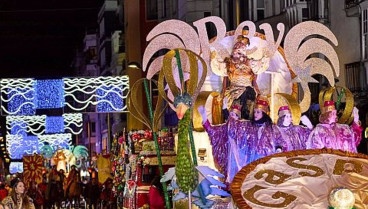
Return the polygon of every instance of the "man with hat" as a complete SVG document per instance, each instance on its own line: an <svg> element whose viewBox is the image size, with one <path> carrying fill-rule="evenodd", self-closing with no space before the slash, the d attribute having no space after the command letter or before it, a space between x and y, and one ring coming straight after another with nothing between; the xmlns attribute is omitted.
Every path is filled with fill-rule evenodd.
<svg viewBox="0 0 368 209"><path fill-rule="evenodd" d="M353 110L354 123L349 127L348 125L336 123L337 119L337 113L334 101L325 101L324 106L321 110L321 114L319 118L320 124L317 125L310 135L307 142L307 149L316 149L327 148L352 152L357 152L357 147L361 141L362 135L361 137L362 130L359 119L358 109L355 106Z"/></svg>

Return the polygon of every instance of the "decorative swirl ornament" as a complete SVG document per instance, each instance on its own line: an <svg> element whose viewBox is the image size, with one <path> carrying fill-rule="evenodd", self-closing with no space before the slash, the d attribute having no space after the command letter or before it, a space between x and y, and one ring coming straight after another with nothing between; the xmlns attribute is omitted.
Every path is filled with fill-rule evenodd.
<svg viewBox="0 0 368 209"><path fill-rule="evenodd" d="M131 112L134 117L145 125L156 133L158 130L158 126L160 118L162 117L166 107L162 108L163 102L163 98L161 94L159 94L154 114L153 125L150 121L146 116L142 108L137 106L138 103L137 100L141 93L142 94L140 86L144 81L144 78L137 80L133 85L129 93L128 92L127 107L130 112ZM157 86L158 86L157 81L153 80L150 80Z"/></svg>
<svg viewBox="0 0 368 209"><path fill-rule="evenodd" d="M317 74L321 74L327 78L331 86L335 85L334 78L339 76L340 71L339 64L339 60L336 52L329 42L321 38L307 38L313 35L318 35L323 37L330 41L335 46L339 45L336 37L329 28L320 23L311 21L307 21L296 25L288 32L285 38L284 43L285 55L291 68L295 70L297 68L304 70L311 66L310 76ZM300 104L302 112L306 112L309 108L311 100L311 96L308 84L312 80L301 78L301 85L304 92L304 96ZM323 54L327 59L324 58L308 57L314 54ZM301 72L297 72L298 77ZM326 60L328 59L331 64Z"/></svg>
<svg viewBox="0 0 368 209"><path fill-rule="evenodd" d="M151 79L162 67L162 63L163 57L161 56L153 60L153 62L149 65L150 59L160 50L164 49L185 48L194 52L195 53L200 54L200 41L198 36L196 32L193 27L186 23L182 21L178 20L169 20L161 23L151 30L147 36L146 41L150 42L146 48L143 56L143 60L142 67L143 71L147 71L147 79ZM183 62L183 66L186 66L186 61L184 58Z"/></svg>
<svg viewBox="0 0 368 209"><path fill-rule="evenodd" d="M335 92L339 88L343 90L345 95L345 100L346 104L342 115L339 119L338 122L339 123L345 124L344 123L348 124L352 122L352 116L354 105L354 96L351 91L347 88L345 87L337 86L335 87L330 87L321 91L319 94L319 102L320 108L323 107L324 102L327 101L332 100L332 98Z"/></svg>

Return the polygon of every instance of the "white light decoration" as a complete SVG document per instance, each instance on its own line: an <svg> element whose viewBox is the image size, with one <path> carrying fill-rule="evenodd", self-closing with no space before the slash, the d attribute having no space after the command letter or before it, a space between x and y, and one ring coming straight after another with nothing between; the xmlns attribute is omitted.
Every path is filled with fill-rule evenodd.
<svg viewBox="0 0 368 209"><path fill-rule="evenodd" d="M34 102L35 98L35 92L34 87L35 79L0 79L1 89L1 109L3 114L12 115L35 115L35 106Z"/></svg>
<svg viewBox="0 0 368 209"><path fill-rule="evenodd" d="M65 106L66 106L74 111L81 111L92 112L88 109L95 108L93 112L123 112L127 111L126 103L122 103L124 102L127 96L127 92L129 91L129 76L120 76L116 77L106 76L108 77L84 78L63 78L64 86ZM113 94L114 96L114 101L109 100ZM98 110L96 110L96 106L102 107ZM76 95L80 95L77 99ZM115 103L115 101L121 101Z"/></svg>
<svg viewBox="0 0 368 209"><path fill-rule="evenodd" d="M21 123L26 124L25 129L26 133L32 134L33 135L37 135L44 134L45 130L45 121L47 116L45 115L41 115L39 116L7 116L6 118L6 122L7 134L17 135L16 134L18 133L11 133L11 130L14 130L15 126L16 126Z"/></svg>
<svg viewBox="0 0 368 209"><path fill-rule="evenodd" d="M63 114L64 122L64 126L66 131L67 130L71 133L75 135L77 135L81 133L83 129L83 118L81 113L66 113L68 114ZM74 125L74 129L72 128Z"/></svg>
<svg viewBox="0 0 368 209"><path fill-rule="evenodd" d="M9 171L11 174L22 173L23 173L23 162L11 162L9 166Z"/></svg>
<svg viewBox="0 0 368 209"><path fill-rule="evenodd" d="M41 147L44 145L48 144L54 148L54 149L61 148L69 148L72 144L72 135L69 133L63 134L56 134L42 135L38 136L39 142L39 147Z"/></svg>
<svg viewBox="0 0 368 209"><path fill-rule="evenodd" d="M126 112L127 108L125 100L129 89L129 76L109 76L105 77L85 78L68 78L49 80L36 80L31 78L27 79L0 79L1 89L1 109L2 115L35 115L37 109L44 109L67 108L72 110L71 112L77 111L92 112Z"/></svg>
<svg viewBox="0 0 368 209"><path fill-rule="evenodd" d="M40 135L45 134L46 130L46 121L49 116L43 115L38 116L6 116L6 122L7 134L11 134L14 135L19 134L23 132L33 135ZM83 129L83 121L81 113L66 113L61 116L64 120L63 127L59 128L76 135L81 133Z"/></svg>

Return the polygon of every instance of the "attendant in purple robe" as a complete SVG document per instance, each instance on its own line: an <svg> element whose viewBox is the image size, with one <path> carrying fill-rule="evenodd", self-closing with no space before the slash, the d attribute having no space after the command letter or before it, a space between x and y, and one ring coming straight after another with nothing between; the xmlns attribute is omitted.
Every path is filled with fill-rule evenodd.
<svg viewBox="0 0 368 209"><path fill-rule="evenodd" d="M310 121L308 117L304 115L304 116L301 117L301 121L305 126L306 124L307 128L304 127L299 125L293 125L291 112L288 106L283 106L279 108L278 115L279 117L277 123L277 127L279 130L282 138L285 143L282 151L302 150L306 149L306 142L313 128L313 126Z"/></svg>
<svg viewBox="0 0 368 209"><path fill-rule="evenodd" d="M274 131L271 118L267 115L268 109L268 103L264 100L257 100L257 103L254 109L254 119L251 121L243 120L239 120L241 107L237 104L232 106L229 118L225 124L217 125L211 125L207 119L206 112L203 106L198 108L199 113L202 115L203 125L209 136L211 144L213 148L213 156L218 169L225 175L226 182L231 183L234 176L242 167L253 161L265 156L275 153L277 147L282 147L282 139L277 129Z"/></svg>
<svg viewBox="0 0 368 209"><path fill-rule="evenodd" d="M362 129L360 125L358 110L355 106L353 110L354 121L352 125L350 126L343 124L336 123L337 119L335 105L333 101L326 101L323 108L321 108L321 114L319 118L320 124L317 125L310 135L307 142L307 149L316 149L327 148L346 151L353 152L357 153L357 147L361 140Z"/></svg>

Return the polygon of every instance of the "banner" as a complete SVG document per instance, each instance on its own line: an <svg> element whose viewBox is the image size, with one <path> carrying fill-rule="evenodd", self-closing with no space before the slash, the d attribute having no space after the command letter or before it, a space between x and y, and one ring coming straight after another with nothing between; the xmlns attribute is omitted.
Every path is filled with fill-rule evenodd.
<svg viewBox="0 0 368 209"><path fill-rule="evenodd" d="M307 209L318 208L327 208L330 206L329 201L329 196L332 190L339 188L345 188L350 190L355 198L355 208L365 208L368 203L368 156L366 155L326 149L320 150L300 150L272 155L258 160L242 168L235 177L231 185L231 189L234 200L239 208L303 208Z"/></svg>
<svg viewBox="0 0 368 209"><path fill-rule="evenodd" d="M108 178L112 178L111 171L112 173L111 166L110 155L106 155L106 156L99 154L97 159L98 177L99 183L103 184Z"/></svg>
<svg viewBox="0 0 368 209"><path fill-rule="evenodd" d="M43 165L43 157L42 155L34 154L36 155L28 156L24 156L23 159L23 171L24 169L23 176L25 185L28 186L31 181L33 181L37 182L37 184L42 182L42 172L44 168Z"/></svg>

